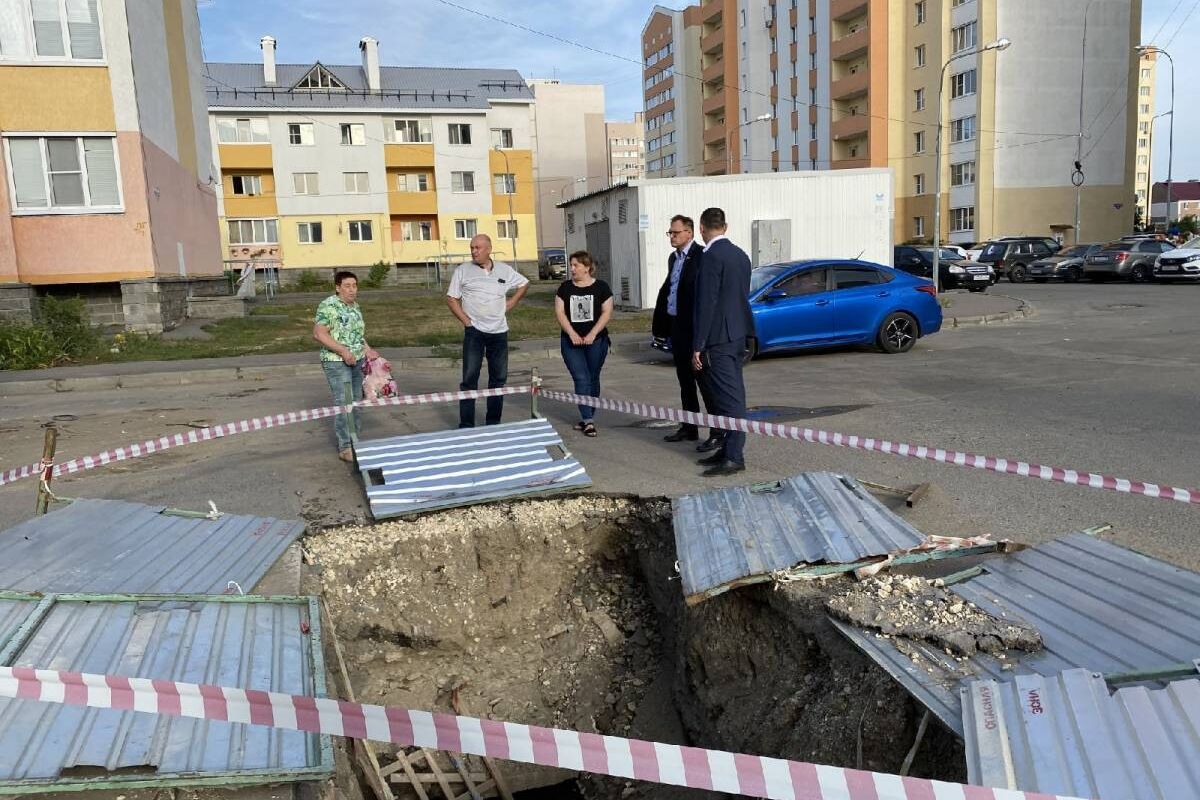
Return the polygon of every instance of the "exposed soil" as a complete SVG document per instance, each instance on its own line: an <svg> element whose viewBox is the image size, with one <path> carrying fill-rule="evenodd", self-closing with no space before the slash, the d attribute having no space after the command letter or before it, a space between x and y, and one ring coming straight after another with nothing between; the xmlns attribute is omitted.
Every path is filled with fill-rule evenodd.
<svg viewBox="0 0 1200 800"><path fill-rule="evenodd" d="M983 611L934 580L911 576L885 574L862 581L846 591L831 597L826 606L834 616L863 628L876 629L887 635L927 641L951 655L967 657L979 652L1000 653L1013 649L1036 651L1042 648L1042 637L1036 629L1022 622L997 618Z"/></svg>

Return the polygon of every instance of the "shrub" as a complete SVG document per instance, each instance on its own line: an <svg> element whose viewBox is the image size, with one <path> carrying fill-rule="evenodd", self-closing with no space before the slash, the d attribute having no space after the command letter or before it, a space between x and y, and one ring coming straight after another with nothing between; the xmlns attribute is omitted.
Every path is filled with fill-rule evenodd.
<svg viewBox="0 0 1200 800"><path fill-rule="evenodd" d="M52 365L59 355L58 350L48 330L43 325L14 322L0 322L0 370L11 369L34 369Z"/></svg>
<svg viewBox="0 0 1200 800"><path fill-rule="evenodd" d="M380 288L383 284L391 270L391 265L383 261L379 261L370 267L368 275L361 283L362 287L371 289Z"/></svg>
<svg viewBox="0 0 1200 800"><path fill-rule="evenodd" d="M39 323L49 334L51 339L59 350L59 357L79 358L87 354L95 348L99 340L97 333L90 327L86 305L81 298L62 299L51 296L46 296L40 300L40 316Z"/></svg>
<svg viewBox="0 0 1200 800"><path fill-rule="evenodd" d="M306 269L299 272L293 285L294 290L300 292L312 292L328 290L332 290L332 281L311 270Z"/></svg>

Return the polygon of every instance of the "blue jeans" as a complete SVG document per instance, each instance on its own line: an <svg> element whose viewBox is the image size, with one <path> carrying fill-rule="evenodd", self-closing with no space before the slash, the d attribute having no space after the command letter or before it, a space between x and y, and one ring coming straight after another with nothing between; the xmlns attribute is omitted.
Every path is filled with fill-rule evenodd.
<svg viewBox="0 0 1200 800"><path fill-rule="evenodd" d="M574 346L564 332L560 337L560 349L565 363L573 379L575 394L598 397L600 393L600 374L610 348L609 338L605 336L596 339L592 345ZM581 420L586 422L593 419L595 411L593 406L579 405Z"/></svg>
<svg viewBox="0 0 1200 800"><path fill-rule="evenodd" d="M323 361L322 364L335 404L340 405L346 404L346 387L350 385L353 401L363 400L363 382L364 374L361 361L353 366L340 361ZM346 414L337 414L335 418L334 427L339 452L351 446L351 437ZM360 411L356 408L352 413L354 424L354 436L358 435L361 429Z"/></svg>
<svg viewBox="0 0 1200 800"><path fill-rule="evenodd" d="M486 355L488 371L488 389L506 386L508 363L508 349L507 332L493 334L480 332L473 327L467 327L464 332L463 347L463 374L460 390L477 390L483 360ZM487 397L485 424L490 425L499 424L502 416L503 396ZM460 400L460 428L475 427L475 399Z"/></svg>

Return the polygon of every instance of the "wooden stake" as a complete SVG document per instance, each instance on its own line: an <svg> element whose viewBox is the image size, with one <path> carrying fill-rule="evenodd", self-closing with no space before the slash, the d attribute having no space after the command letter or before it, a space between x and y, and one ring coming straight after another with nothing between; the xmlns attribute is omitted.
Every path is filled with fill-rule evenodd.
<svg viewBox="0 0 1200 800"><path fill-rule="evenodd" d="M55 454L58 431L52 424L46 428L41 471L39 478L35 508L35 513L39 515L45 515L49 508L50 499L49 484L52 480L53 468L44 465L51 465Z"/></svg>

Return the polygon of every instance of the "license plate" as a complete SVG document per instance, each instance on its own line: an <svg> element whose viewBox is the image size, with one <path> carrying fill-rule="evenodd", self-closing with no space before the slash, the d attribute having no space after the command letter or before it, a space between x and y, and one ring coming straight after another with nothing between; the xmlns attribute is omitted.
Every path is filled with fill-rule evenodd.
<svg viewBox="0 0 1200 800"><path fill-rule="evenodd" d="M1108 263L1110 259L1106 257L1096 257L1093 263Z"/></svg>
<svg viewBox="0 0 1200 800"><path fill-rule="evenodd" d="M984 281L989 280L989 276L985 275L977 275L973 277L973 280L978 281Z"/></svg>
<svg viewBox="0 0 1200 800"><path fill-rule="evenodd" d="M1161 266L1159 271L1166 272L1178 272L1180 268L1177 266L1169 265L1171 266Z"/></svg>

